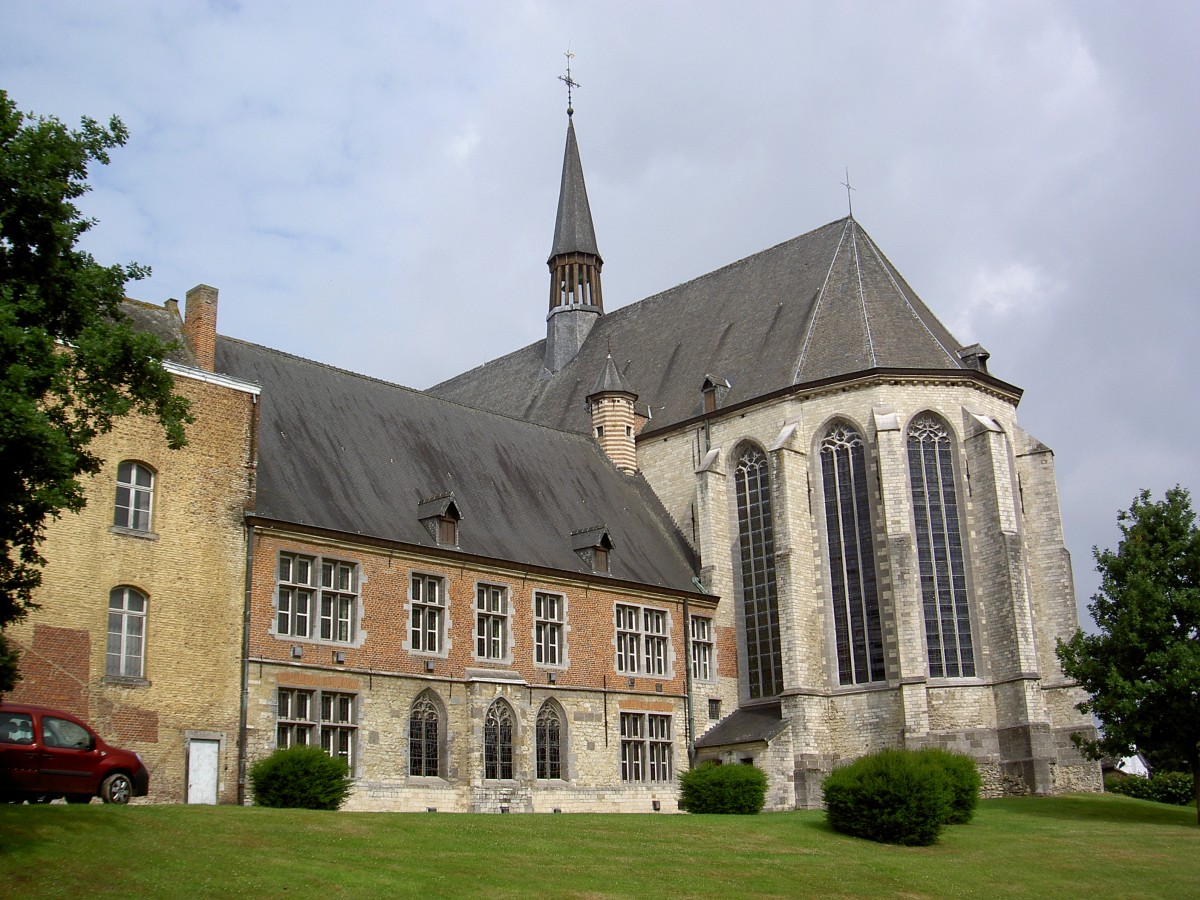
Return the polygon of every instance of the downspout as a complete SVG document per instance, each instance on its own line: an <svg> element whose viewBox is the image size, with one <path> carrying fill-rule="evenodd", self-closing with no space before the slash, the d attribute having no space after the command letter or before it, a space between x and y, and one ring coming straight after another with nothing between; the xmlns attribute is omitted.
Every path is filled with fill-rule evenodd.
<svg viewBox="0 0 1200 900"><path fill-rule="evenodd" d="M695 753L694 738L693 678L691 658L690 617L688 600L685 594L683 599L685 674L686 694L685 698L686 716L686 741L689 769L693 766Z"/></svg>
<svg viewBox="0 0 1200 900"><path fill-rule="evenodd" d="M248 702L249 655L250 619L252 582L251 577L253 561L253 528L244 525L246 549L242 647L241 683L238 738L238 767L237 800L238 805L245 805L247 761L246 760Z"/></svg>

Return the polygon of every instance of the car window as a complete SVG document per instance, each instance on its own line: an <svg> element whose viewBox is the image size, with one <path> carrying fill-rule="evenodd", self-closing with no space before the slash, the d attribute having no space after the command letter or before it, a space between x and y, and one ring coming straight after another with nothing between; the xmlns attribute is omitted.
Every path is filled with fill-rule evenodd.
<svg viewBox="0 0 1200 900"><path fill-rule="evenodd" d="M18 744L33 744L33 727L32 718L29 714L0 712L0 742Z"/></svg>
<svg viewBox="0 0 1200 900"><path fill-rule="evenodd" d="M43 715L42 721L44 742L45 746L75 749L91 749L92 742L90 733L81 726L71 721Z"/></svg>

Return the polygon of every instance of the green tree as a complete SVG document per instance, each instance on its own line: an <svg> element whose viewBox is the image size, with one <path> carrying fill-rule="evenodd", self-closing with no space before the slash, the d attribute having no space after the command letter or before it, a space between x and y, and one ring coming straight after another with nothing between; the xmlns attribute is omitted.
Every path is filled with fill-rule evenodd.
<svg viewBox="0 0 1200 900"><path fill-rule="evenodd" d="M85 117L79 130L71 130L55 118L26 116L0 89L0 545L0 691L10 690L18 676L15 655L4 639L3 628L24 616L40 583L44 560L39 551L49 519L84 508L82 477L99 471L101 460L87 450L90 442L132 411L157 417L172 448L185 444L184 426L191 421L186 400L173 393L173 380L161 363L167 347L152 335L132 331L120 312L126 280L143 278L148 270L135 264L102 266L75 245L95 221L82 216L74 201L88 191L87 172L90 163L108 164L108 150L126 143L127 130L116 116L105 127Z"/></svg>
<svg viewBox="0 0 1200 900"><path fill-rule="evenodd" d="M1058 641L1057 653L1067 676L1079 682L1091 698L1078 706L1081 712L1097 714L1104 726L1100 740L1075 739L1089 757L1124 756L1141 747L1187 763L1192 776L1193 793L1200 801L1200 534L1188 491L1177 486L1156 503L1145 490L1117 517L1122 536L1117 552L1094 550L1102 585L1089 606L1100 632L1091 636L1078 630L1069 642Z"/></svg>

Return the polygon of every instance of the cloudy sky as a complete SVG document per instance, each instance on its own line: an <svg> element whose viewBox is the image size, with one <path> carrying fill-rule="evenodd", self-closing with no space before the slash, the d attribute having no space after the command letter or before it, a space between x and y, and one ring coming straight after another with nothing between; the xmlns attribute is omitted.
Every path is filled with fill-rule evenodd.
<svg viewBox="0 0 1200 900"><path fill-rule="evenodd" d="M69 121L118 115L131 130L130 143L94 174L84 210L99 220L86 245L103 262L145 262L153 277L127 288L135 298L160 303L203 281L219 288L221 332L421 389L543 336L550 247L565 130L564 50L574 52L576 126L605 272L605 301L612 310L846 215L848 169L856 217L958 339L988 347L992 373L1024 388L1021 423L1056 451L1065 530L1082 603L1096 587L1090 547L1117 544L1116 516L1140 488L1200 487L1200 416L1194 363L1200 341L1200 53L1200 5L1193 2L965 2L470 2L202 2L9 0L0 6L0 82L21 109Z"/></svg>

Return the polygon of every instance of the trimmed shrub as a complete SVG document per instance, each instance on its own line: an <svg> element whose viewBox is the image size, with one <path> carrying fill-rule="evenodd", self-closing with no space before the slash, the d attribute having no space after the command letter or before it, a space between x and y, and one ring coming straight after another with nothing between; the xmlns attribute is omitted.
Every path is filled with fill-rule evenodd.
<svg viewBox="0 0 1200 900"><path fill-rule="evenodd" d="M683 774L680 778L679 809L693 813L739 814L758 814L764 805L767 783L765 774L755 766L742 764L723 765L709 761Z"/></svg>
<svg viewBox="0 0 1200 900"><path fill-rule="evenodd" d="M981 779L975 761L966 755L939 748L927 748L918 752L926 759L941 767L949 780L951 795L949 816L946 820L946 824L964 824L969 822L973 816L978 802L981 785Z"/></svg>
<svg viewBox="0 0 1200 900"><path fill-rule="evenodd" d="M934 843L950 815L953 791L945 769L920 752L894 749L871 754L833 771L822 783L829 825L839 832L880 842L907 845L926 845Z"/></svg>
<svg viewBox="0 0 1200 900"><path fill-rule="evenodd" d="M1105 791L1145 800L1190 807L1194 801L1192 776L1186 773L1176 772L1154 773L1150 778L1138 775L1108 775L1105 779Z"/></svg>
<svg viewBox="0 0 1200 900"><path fill-rule="evenodd" d="M337 810L343 805L351 789L348 765L343 759L330 757L321 748L312 746L295 746L279 750L251 765L249 775L256 806L326 810Z"/></svg>

